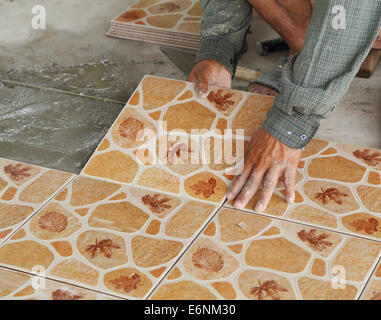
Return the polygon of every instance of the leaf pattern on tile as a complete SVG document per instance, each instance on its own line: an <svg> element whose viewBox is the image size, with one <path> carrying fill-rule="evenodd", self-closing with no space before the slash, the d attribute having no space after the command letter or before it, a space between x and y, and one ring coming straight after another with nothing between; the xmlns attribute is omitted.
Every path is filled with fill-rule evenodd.
<svg viewBox="0 0 381 320"><path fill-rule="evenodd" d="M378 228L379 224L377 220L373 218L368 218L368 220L362 219L358 219L348 224L354 227L358 231L364 231L369 234L372 234L378 231Z"/></svg>
<svg viewBox="0 0 381 320"><path fill-rule="evenodd" d="M258 278L258 286L251 288L250 293L256 296L259 300L263 300L266 296L270 297L274 300L279 300L280 298L280 292L287 292L289 291L285 288L279 285L276 281L272 280L268 280L262 283Z"/></svg>
<svg viewBox="0 0 381 320"><path fill-rule="evenodd" d="M27 171L31 170L31 167L20 163L16 164L10 164L4 167L4 171L10 178L12 180L16 182L20 182L26 178L28 178L32 175Z"/></svg>
<svg viewBox="0 0 381 320"><path fill-rule="evenodd" d="M146 13L142 10L129 10L131 11L127 11L121 14L121 16L119 17L121 21L123 21L127 22L137 20L142 18L146 16Z"/></svg>
<svg viewBox="0 0 381 320"><path fill-rule="evenodd" d="M229 93L223 94L223 92L220 88L219 90L210 92L207 98L210 102L214 104L216 108L220 111L226 111L230 106L234 105L234 101L233 100L229 100L233 95L233 93Z"/></svg>
<svg viewBox="0 0 381 320"><path fill-rule="evenodd" d="M119 132L120 136L133 140L136 140L141 139L144 133L144 127L143 123L139 120L135 118L131 117L128 117L120 123L119 128Z"/></svg>
<svg viewBox="0 0 381 320"><path fill-rule="evenodd" d="M89 253L91 257L91 258L95 258L99 254L103 254L106 258L110 259L112 256L112 249L120 249L120 246L116 244L115 245L111 239L104 239L98 242L97 238L95 244L91 245L88 246L85 251Z"/></svg>
<svg viewBox="0 0 381 320"><path fill-rule="evenodd" d="M114 286L115 289L123 289L125 293L128 293L136 289L138 285L141 281L141 279L140 275L136 274L132 274L131 276L127 276L121 275L121 276L110 281Z"/></svg>
<svg viewBox="0 0 381 320"><path fill-rule="evenodd" d="M365 149L362 151L358 150L353 151L353 154L356 158L361 159L367 164L371 166L377 166L381 164L381 152L374 152L372 153L369 149Z"/></svg>
<svg viewBox="0 0 381 320"><path fill-rule="evenodd" d="M319 251L323 251L324 250L328 247L333 245L333 243L329 241L325 240L329 237L329 234L325 233L321 233L319 234L317 229L311 229L307 232L306 230L302 230L298 232L298 237L303 241L308 243L312 249Z"/></svg>
<svg viewBox="0 0 381 320"><path fill-rule="evenodd" d="M331 200L340 205L342 204L342 200L341 197L344 197L349 195L347 193L341 192L336 188L329 188L325 189L321 188L321 192L315 194L315 199L316 199L320 200L323 204L327 204Z"/></svg>
<svg viewBox="0 0 381 320"><path fill-rule="evenodd" d="M67 228L68 222L67 217L64 215L58 212L52 211L47 212L47 213L40 217L38 225L39 225L39 227L45 230L52 232L58 232L58 233L63 231Z"/></svg>
<svg viewBox="0 0 381 320"><path fill-rule="evenodd" d="M61 189L74 175L66 172L58 171L14 161L0 158L0 244L5 241L7 236L41 208L42 208L46 201Z"/></svg>
<svg viewBox="0 0 381 320"><path fill-rule="evenodd" d="M68 290L58 289L52 292L52 299L55 300L77 300L83 297L83 295L81 294L74 294Z"/></svg>
<svg viewBox="0 0 381 320"><path fill-rule="evenodd" d="M159 214L166 210L171 208L171 205L167 204L171 199L167 197L163 196L164 197L160 198L161 194L155 194L152 196L148 194L142 197L142 201L145 205L149 206L152 211Z"/></svg>
<svg viewBox="0 0 381 320"><path fill-rule="evenodd" d="M193 264L197 267L211 272L216 272L220 271L223 267L224 266L224 262L221 254L214 250L209 248L200 248L193 254L192 259Z"/></svg>
<svg viewBox="0 0 381 320"><path fill-rule="evenodd" d="M210 179L206 182L201 180L200 179L197 183L190 187L190 189L194 190L196 195L202 194L205 198L209 198L213 193L214 195L214 190L217 184L217 183L216 179L212 178L208 178Z"/></svg>
<svg viewBox="0 0 381 320"><path fill-rule="evenodd" d="M161 11L168 12L172 12L176 10L181 9L181 6L178 5L172 2L168 2L160 4L159 9Z"/></svg>
<svg viewBox="0 0 381 320"><path fill-rule="evenodd" d="M178 144L177 144L167 151L167 160L170 165L182 164L186 164L188 159L188 152L191 152L185 143L180 143Z"/></svg>

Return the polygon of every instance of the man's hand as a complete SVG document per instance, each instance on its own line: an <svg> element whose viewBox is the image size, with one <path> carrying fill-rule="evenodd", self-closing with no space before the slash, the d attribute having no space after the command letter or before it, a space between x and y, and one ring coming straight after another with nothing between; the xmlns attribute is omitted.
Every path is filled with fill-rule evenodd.
<svg viewBox="0 0 381 320"><path fill-rule="evenodd" d="M286 198L288 203L292 203L295 198L295 187L296 169L303 151L290 148L267 133L264 129L260 128L253 134L249 150L245 160L244 167L242 173L236 177L226 197L230 200L236 198L234 206L239 209L244 208L248 202L255 194L262 185L262 189L258 201L254 209L259 212L264 210L267 206L279 179L283 180L286 188Z"/></svg>
<svg viewBox="0 0 381 320"><path fill-rule="evenodd" d="M213 85L221 87L231 89L231 73L221 64L214 60L201 60L195 65L190 74L187 81L196 82L196 91L201 98L206 98L209 92L209 85Z"/></svg>
<svg viewBox="0 0 381 320"><path fill-rule="evenodd" d="M276 90L271 88L264 85L258 84L260 83L251 83L248 88L248 92L259 94L267 95L272 96L276 96L280 93Z"/></svg>

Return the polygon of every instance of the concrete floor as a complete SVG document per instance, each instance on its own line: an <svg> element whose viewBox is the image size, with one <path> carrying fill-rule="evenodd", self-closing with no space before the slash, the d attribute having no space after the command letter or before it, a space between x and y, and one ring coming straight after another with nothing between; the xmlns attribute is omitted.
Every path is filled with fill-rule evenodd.
<svg viewBox="0 0 381 320"><path fill-rule="evenodd" d="M0 19L0 79L9 79L51 87L120 101L120 108L145 74L153 74L180 79L187 79L185 75L162 54L158 46L139 42L109 38L105 36L110 19L127 7L134 0L111 0L107 1L95 0L41 0L37 3L45 6L47 13L47 30L33 30L31 26L32 15L31 8L35 3L28 0L0 0L0 15L7 18ZM373 147L381 148L381 63L371 79L355 79L347 93L329 119L323 121L317 136L326 139ZM9 157L76 172L80 169L120 110L110 102L103 102L106 109L112 106L108 121L97 124L98 134L92 135L86 143L87 150L79 156L65 162L64 166L54 165L54 157L46 161L35 156L29 158L22 147L13 148L1 130L5 128L0 122L0 157ZM262 71L269 69L285 52L263 57L257 56L255 52L255 40L275 38L276 34L261 19L255 18L252 27L253 34L249 36L249 51L240 62L242 66ZM47 148L58 143L47 136L41 136ZM57 155L57 161L67 152L77 152L63 146ZM242 81L234 81L234 88L244 89L247 84ZM32 130L19 137L28 137L32 144L35 137L31 136L36 130ZM15 90L16 86L3 86L3 90ZM88 104L84 98L74 97L82 100L84 105ZM37 130L42 123L33 126ZM17 122L12 122L12 126L18 126ZM0 107L5 102L0 100ZM71 167L70 161L76 162ZM82 132L86 135L85 127Z"/></svg>

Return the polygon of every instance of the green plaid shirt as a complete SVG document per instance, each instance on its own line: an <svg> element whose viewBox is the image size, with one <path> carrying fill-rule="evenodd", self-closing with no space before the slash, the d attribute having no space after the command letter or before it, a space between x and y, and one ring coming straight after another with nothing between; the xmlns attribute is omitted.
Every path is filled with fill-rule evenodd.
<svg viewBox="0 0 381 320"><path fill-rule="evenodd" d="M290 59L283 69L282 74L282 90L277 97L262 126L270 134L291 148L298 149L307 145L318 130L321 119L327 117L345 93L371 48L381 27L381 0L315 0L313 12L303 49L300 53ZM247 0L200 0L203 10L201 32L202 38L196 60L212 59L218 61L234 74L239 58L247 51L246 36L250 24L252 8ZM338 5L345 9L345 25L343 20L337 21L338 12L333 8Z"/></svg>

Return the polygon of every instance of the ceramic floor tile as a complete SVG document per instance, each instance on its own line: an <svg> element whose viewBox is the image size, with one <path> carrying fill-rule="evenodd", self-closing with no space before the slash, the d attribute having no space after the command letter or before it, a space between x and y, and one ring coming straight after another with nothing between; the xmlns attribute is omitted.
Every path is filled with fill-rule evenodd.
<svg viewBox="0 0 381 320"><path fill-rule="evenodd" d="M118 298L82 288L51 280L39 277L32 276L28 274L3 268L0 267L0 300L114 300Z"/></svg>
<svg viewBox="0 0 381 320"><path fill-rule="evenodd" d="M217 214L149 298L154 299L242 299L265 300L294 299L357 299L366 283L380 256L381 243L375 241L349 236L312 227L224 207Z"/></svg>
<svg viewBox="0 0 381 320"><path fill-rule="evenodd" d="M251 94L239 91L213 88L207 99L200 99L196 96L193 83L150 76L146 76L141 83L85 167L81 174L167 192L188 198L217 203L223 202L234 165L242 159L252 131L260 126L272 104L273 97ZM226 135L221 139L227 128L232 128L232 136ZM255 119L250 126L245 123L248 117ZM246 138L238 129L247 130ZM229 146L232 151L230 158L225 151L229 151Z"/></svg>
<svg viewBox="0 0 381 320"><path fill-rule="evenodd" d="M23 271L33 272L34 265L40 265L45 268L47 277L103 292L131 298L144 298L165 274L184 250L213 215L217 208L213 205L133 187L85 177L77 177L62 191L18 231L19 237L8 240L0 249L0 265Z"/></svg>
<svg viewBox="0 0 381 320"><path fill-rule="evenodd" d="M381 261L378 266L375 270L366 287L364 291L361 296L361 300L381 300Z"/></svg>
<svg viewBox="0 0 381 320"><path fill-rule="evenodd" d="M296 190L297 190L295 204L288 206L284 200L284 186L279 182L277 190L263 214L279 216L288 220L301 222L359 236L381 241L381 183L380 179L381 169L381 151L363 147L354 146L314 139L305 149L298 171ZM255 195L249 202L244 210L252 211L259 195ZM231 208L231 201L224 205Z"/></svg>
<svg viewBox="0 0 381 320"><path fill-rule="evenodd" d="M28 164L0 158L0 244L16 230L21 225L40 208L71 179L75 176L66 172L58 171L32 165ZM18 237L20 233L16 233L13 237Z"/></svg>
<svg viewBox="0 0 381 320"><path fill-rule="evenodd" d="M162 0L138 0L116 18L112 20L112 23L116 23L129 25L133 25L149 29L153 32L156 30L167 30L176 31L185 34L196 35L200 36L200 27L202 11L199 1L195 0L178 0L174 1Z"/></svg>

